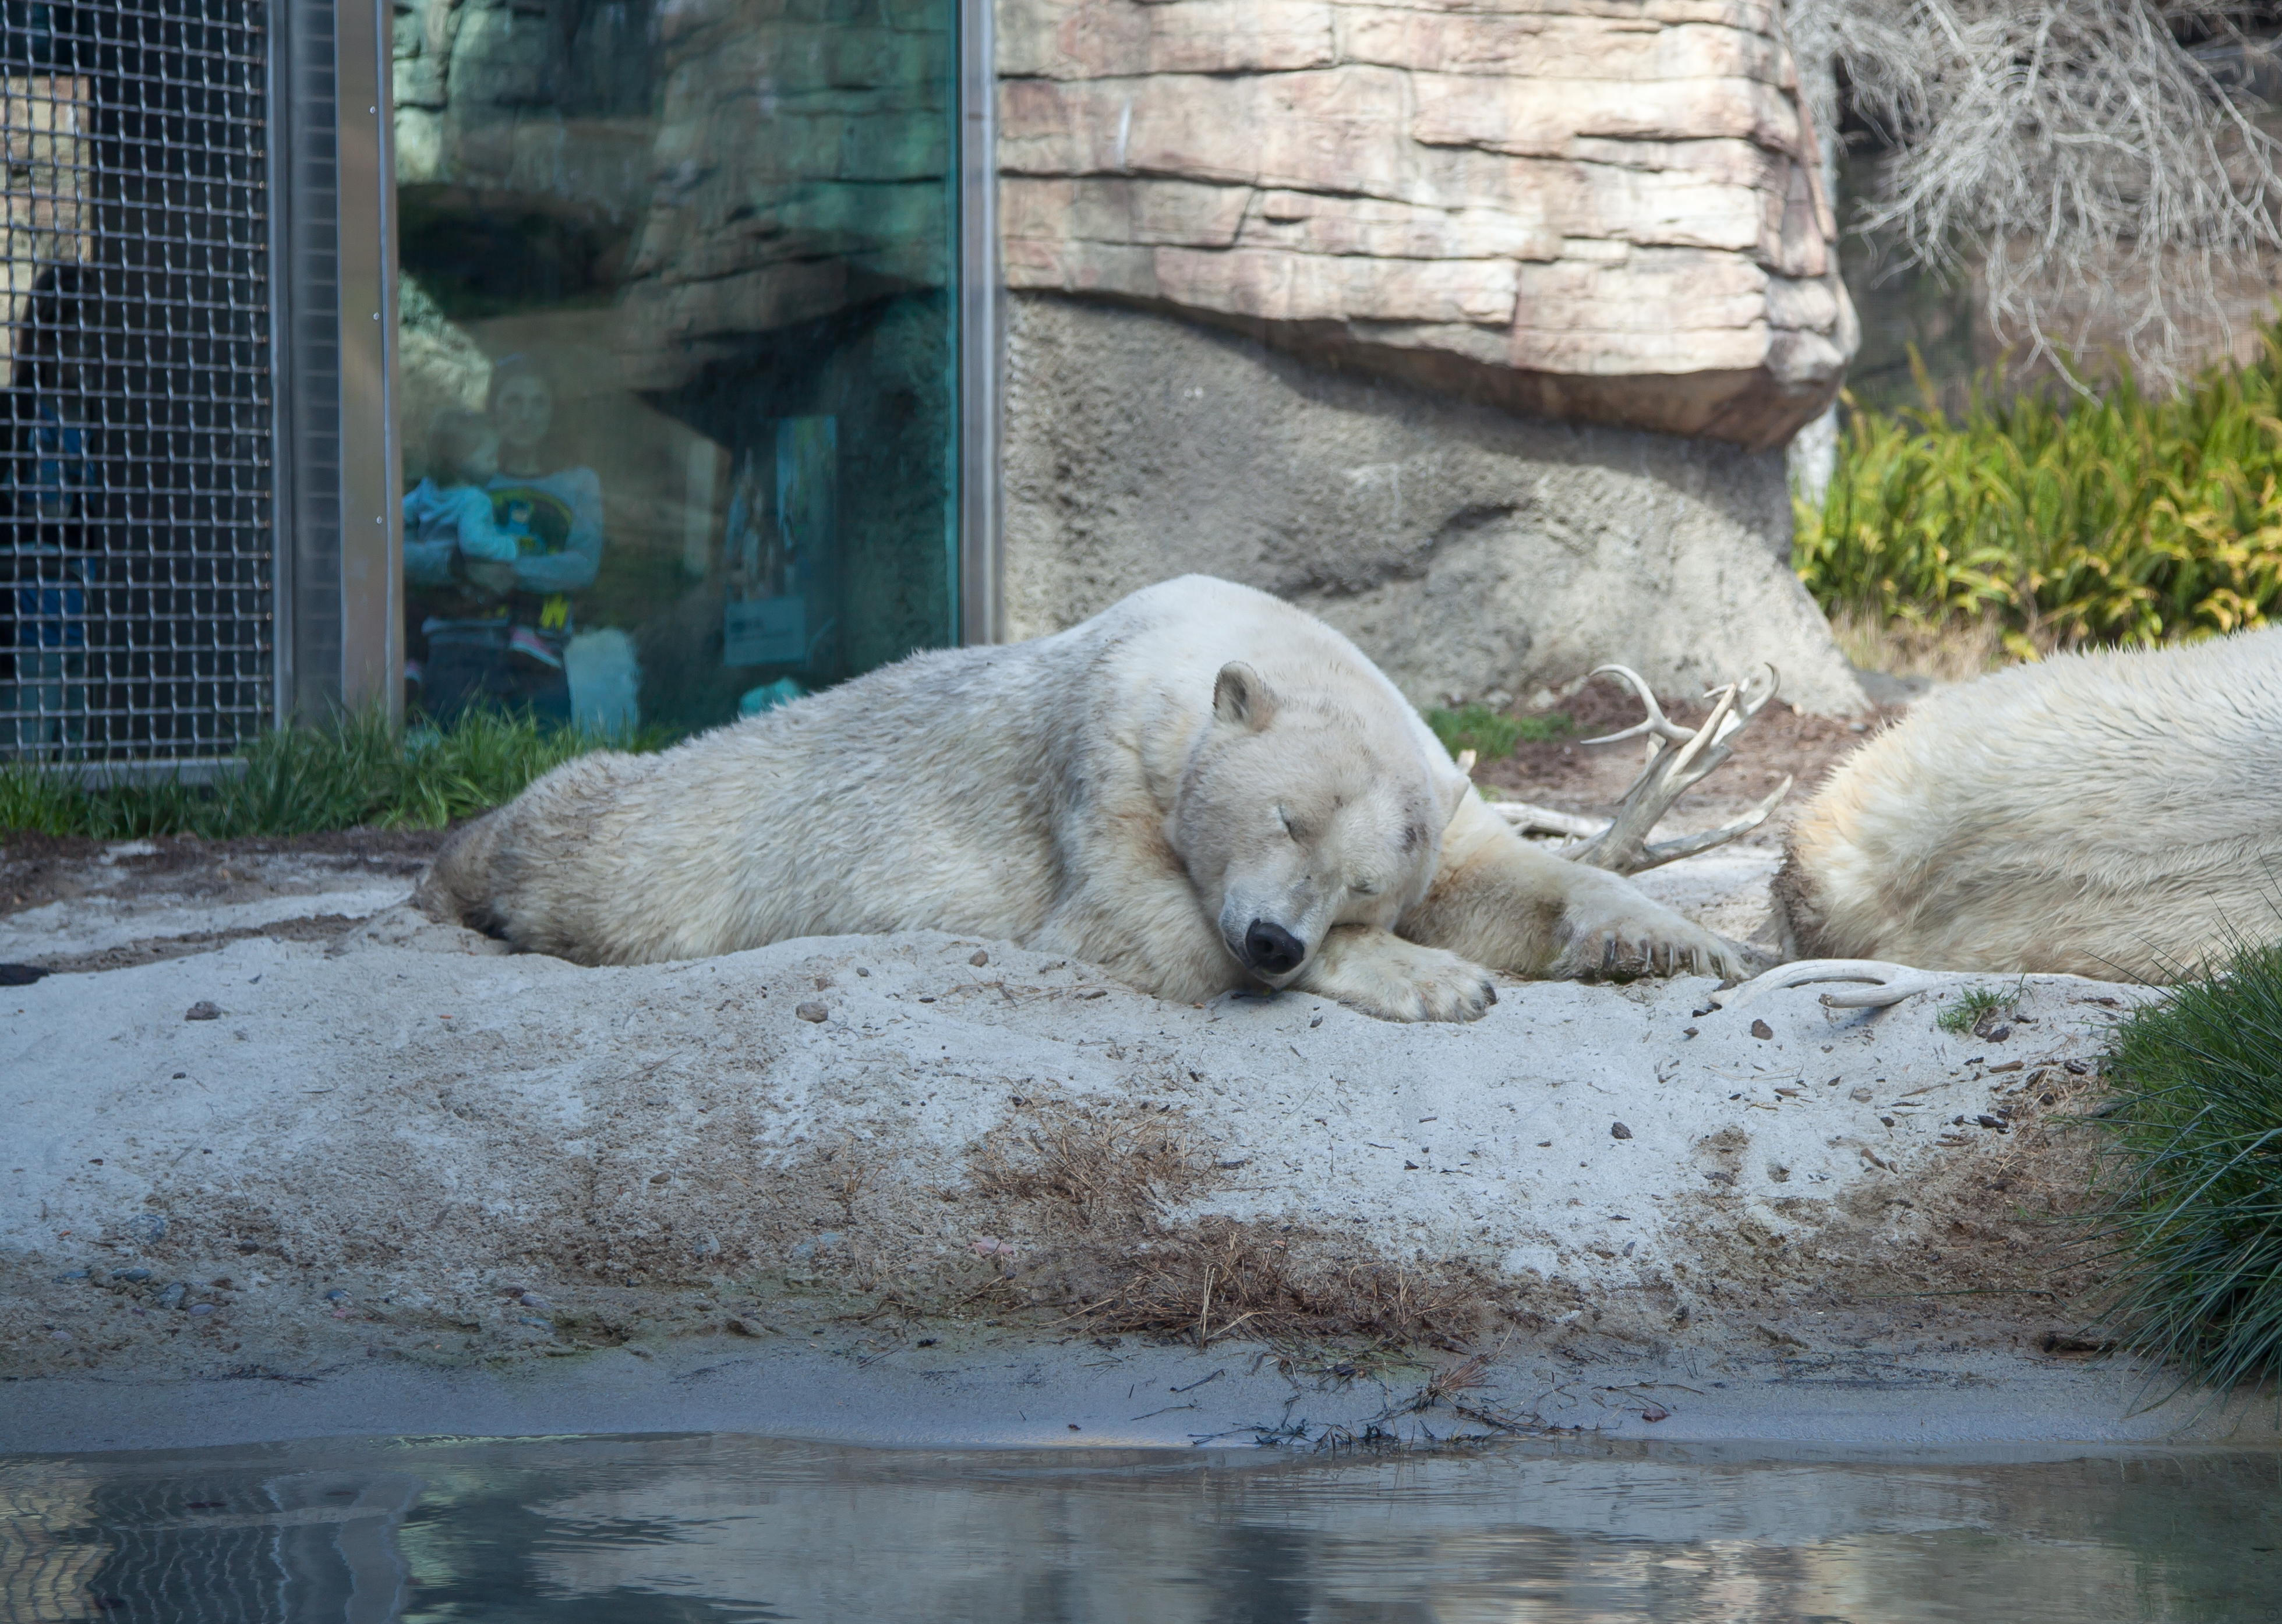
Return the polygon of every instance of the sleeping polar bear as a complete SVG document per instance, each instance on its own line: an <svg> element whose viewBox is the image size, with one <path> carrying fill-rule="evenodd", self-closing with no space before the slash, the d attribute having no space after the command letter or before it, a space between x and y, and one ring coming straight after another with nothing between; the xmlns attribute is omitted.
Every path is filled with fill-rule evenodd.
<svg viewBox="0 0 2282 1624"><path fill-rule="evenodd" d="M1736 972L1738 951L1609 873L1531 847L1487 807L1396 688L1341 635L1271 596L1207 577L1186 576L1138 592L1071 630L1023 644L925 653L653 756L597 752L564 764L446 845L415 900L427 912L485 928L517 947L588 963L645 963L725 954L798 936L931 929L994 938L1093 962L1145 991L1195 1001L1249 983L1300 989L1392 1019L1471 1020L1496 1000L1491 971L1556 978L1608 969Z"/></svg>

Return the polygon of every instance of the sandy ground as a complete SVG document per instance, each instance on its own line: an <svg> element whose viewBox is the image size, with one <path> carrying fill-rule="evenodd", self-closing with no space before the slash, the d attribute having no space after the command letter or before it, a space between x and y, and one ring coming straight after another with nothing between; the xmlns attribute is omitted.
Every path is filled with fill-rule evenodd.
<svg viewBox="0 0 2282 1624"><path fill-rule="evenodd" d="M2085 1358L2099 1286L2073 1213L2093 1173L2100 1039L2130 989L2038 979L2001 1032L1942 1034L1939 992L1875 1015L1827 1011L1809 990L1710 1012L1710 982L1513 986L1480 1024L1400 1027L1298 995L1175 1007L1010 945L930 934L804 940L703 963L596 971L520 955L400 910L419 848L343 849L11 848L0 960L54 972L0 991L0 1447L70 1447L353 1431L724 1425L912 1440L1100 1442L1594 1427L1665 1436L2120 1438L2213 1424L2208 1407L2131 1416L2137 1377ZM1763 916L1772 846L1726 849L1645 878L1658 894L1735 935Z"/></svg>

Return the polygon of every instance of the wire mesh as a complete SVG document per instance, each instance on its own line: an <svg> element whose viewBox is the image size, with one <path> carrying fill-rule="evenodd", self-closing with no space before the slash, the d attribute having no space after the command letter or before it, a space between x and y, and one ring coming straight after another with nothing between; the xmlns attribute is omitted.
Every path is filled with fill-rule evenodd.
<svg viewBox="0 0 2282 1624"><path fill-rule="evenodd" d="M1 352L8 385L0 425L0 759L89 760L222 756L270 721L273 705L273 545L266 8L261 0L105 0L81 5L0 0L0 130L7 158Z"/></svg>

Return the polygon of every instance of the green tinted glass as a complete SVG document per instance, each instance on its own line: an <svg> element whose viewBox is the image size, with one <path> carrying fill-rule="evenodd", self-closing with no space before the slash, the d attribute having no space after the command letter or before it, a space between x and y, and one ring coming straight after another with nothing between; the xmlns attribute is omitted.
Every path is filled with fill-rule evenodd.
<svg viewBox="0 0 2282 1624"><path fill-rule="evenodd" d="M955 637L955 0L398 0L394 53L400 267L399 426L405 449L406 659L410 706L439 720L487 702L601 725L712 726Z"/></svg>

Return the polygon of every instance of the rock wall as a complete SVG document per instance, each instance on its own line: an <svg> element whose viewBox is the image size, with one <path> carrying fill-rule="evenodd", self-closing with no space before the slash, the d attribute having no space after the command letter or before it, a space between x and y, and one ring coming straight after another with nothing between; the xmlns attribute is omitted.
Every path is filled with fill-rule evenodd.
<svg viewBox="0 0 2282 1624"><path fill-rule="evenodd" d="M1524 412L1775 447L1828 404L1858 339L1831 250L1836 233L1813 131L1771 0L999 0L1002 200L1008 287L1118 298L1208 321L1245 322L1268 342Z"/></svg>
<svg viewBox="0 0 2282 1624"><path fill-rule="evenodd" d="M1609 660L1634 665L1664 692L1688 693L1770 660L1791 703L1825 715L1864 708L1863 693L1788 563L1789 508L1782 458L1701 439L1531 419L1354 370L1340 372L1161 313L1036 295L1012 299L1007 382L1005 598L1010 637L1036 636L1075 623L1141 585L1188 570L1206 571L1277 592L1346 630L1419 704L1560 687Z"/></svg>

